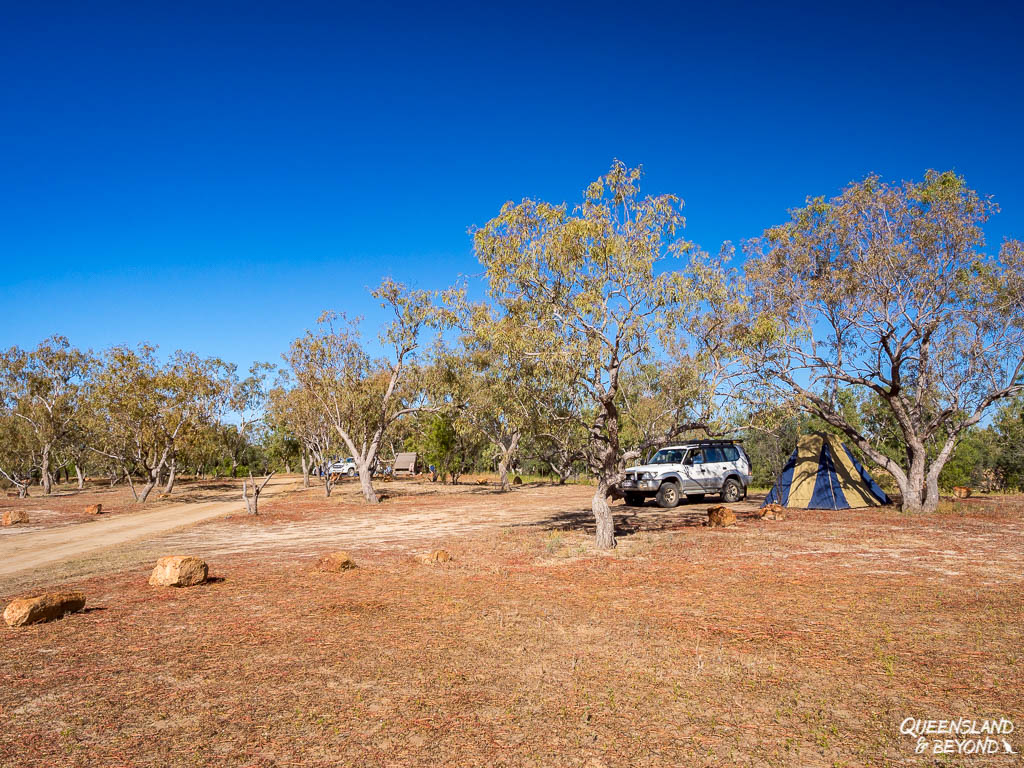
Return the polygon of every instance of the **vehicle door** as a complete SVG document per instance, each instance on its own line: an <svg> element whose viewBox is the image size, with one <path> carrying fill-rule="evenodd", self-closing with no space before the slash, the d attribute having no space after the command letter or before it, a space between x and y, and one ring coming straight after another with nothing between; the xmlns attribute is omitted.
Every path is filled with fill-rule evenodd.
<svg viewBox="0 0 1024 768"><path fill-rule="evenodd" d="M704 465L710 488L709 492L717 492L721 490L723 484L729 468L729 465L724 454L722 447L706 447L704 451L705 464Z"/></svg>
<svg viewBox="0 0 1024 768"><path fill-rule="evenodd" d="M689 481L687 491L691 493L712 493L712 484L708 474L706 455L706 449L698 448L692 450L686 462Z"/></svg>

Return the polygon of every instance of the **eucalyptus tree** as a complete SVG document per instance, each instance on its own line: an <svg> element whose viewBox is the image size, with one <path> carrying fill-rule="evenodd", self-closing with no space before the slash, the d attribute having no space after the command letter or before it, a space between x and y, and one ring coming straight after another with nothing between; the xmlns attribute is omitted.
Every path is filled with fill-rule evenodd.
<svg viewBox="0 0 1024 768"><path fill-rule="evenodd" d="M450 294L439 296L436 292L412 289L386 278L372 294L391 317L378 339L387 355L374 359L364 350L357 321L348 321L344 315L330 312L321 315L317 328L292 342L286 359L296 380L318 404L324 417L355 461L364 498L369 504L379 502L371 478L388 429L404 416L427 409L421 384L417 378L418 355L426 330L448 328L454 320L453 312L437 302L453 298Z"/></svg>
<svg viewBox="0 0 1024 768"><path fill-rule="evenodd" d="M992 405L1021 391L1024 361L1024 247L1019 240L1005 241L997 254L986 252L983 226L998 207L972 190L956 173L929 171L922 182L884 183L876 175L852 184L834 199L811 198L783 224L770 228L748 246L747 276L751 289L751 313L744 324L752 371L760 386L782 398L795 395L800 406L839 430L894 479L902 494L904 511L934 511L939 500L938 477L965 432L980 421ZM892 457L844 413L835 393L849 387L863 399L870 395L890 413L902 443L902 457Z"/></svg>
<svg viewBox="0 0 1024 768"><path fill-rule="evenodd" d="M714 421L717 405L714 399L717 390L713 382L707 381L699 361L682 354L676 361L661 360L632 366L623 374L620 395L622 419L622 441L625 447L623 458L626 464L641 458L654 448L679 439L692 432L711 433L717 431Z"/></svg>
<svg viewBox="0 0 1024 768"><path fill-rule="evenodd" d="M36 469L38 453L35 449L35 438L27 422L17 417L9 410L0 409L0 476L15 488L20 498L28 497L34 469Z"/></svg>
<svg viewBox="0 0 1024 768"><path fill-rule="evenodd" d="M329 465L333 451L338 442L335 432L320 403L310 392L301 386L290 387L284 382L269 392L267 417L270 424L293 437L298 443L304 487L309 488L310 471L315 467L319 467L323 476L325 497L329 497L333 488L332 478L322 471Z"/></svg>
<svg viewBox="0 0 1024 768"><path fill-rule="evenodd" d="M579 470L586 457L585 450L588 443L588 434L584 421L573 408L571 403L545 398L538 400L538 418L532 431L528 434L524 454L548 467L558 479L558 483L562 485Z"/></svg>
<svg viewBox="0 0 1024 768"><path fill-rule="evenodd" d="M686 317L697 311L708 294L718 292L722 274L717 264L680 236L685 222L680 198L669 194L640 197L641 172L616 161L609 172L588 186L581 203L570 210L567 205L528 200L505 204L498 215L474 233L476 254L485 269L490 295L511 320L502 331L518 339L526 354L562 372L585 393L585 406L577 411L588 433L586 461L598 483L592 501L598 547L615 547L614 526L608 498L621 478L620 392L624 370L655 355L661 344L672 344Z"/></svg>
<svg viewBox="0 0 1024 768"><path fill-rule="evenodd" d="M155 347L144 344L135 349L125 346L114 346L103 355L95 377L94 391L95 417L104 427L92 431L100 438L93 450L115 462L130 485L134 498L141 503L145 502L183 440L198 427L210 424L223 407L225 392L223 384L224 363L214 358L205 359L191 353L176 352L166 364L157 359ZM141 490L134 488L133 475L141 472L144 482Z"/></svg>
<svg viewBox="0 0 1024 768"><path fill-rule="evenodd" d="M272 364L264 362L255 362L249 367L247 376L239 378L235 364L227 364L225 382L227 408L235 419L234 423L223 425L222 435L230 457L232 478L237 475L237 468L244 454L251 446L256 434L264 423L269 386L268 377L275 368Z"/></svg>
<svg viewBox="0 0 1024 768"><path fill-rule="evenodd" d="M461 353L439 356L439 366L445 370L450 391L445 394L445 401L459 408L459 418L466 421L485 437L496 457L501 491L510 490L509 472L519 458L523 439L536 428L539 417L539 394L544 378L543 363L522 347L509 325L514 320L507 316L496 316L491 307L483 303L464 307L462 323Z"/></svg>
<svg viewBox="0 0 1024 768"><path fill-rule="evenodd" d="M54 461L58 452L68 447L73 436L90 364L90 355L71 346L67 338L56 335L45 340L31 351L13 347L0 354L0 408L24 423L31 435L31 440L38 452L40 479L45 495L52 491Z"/></svg>

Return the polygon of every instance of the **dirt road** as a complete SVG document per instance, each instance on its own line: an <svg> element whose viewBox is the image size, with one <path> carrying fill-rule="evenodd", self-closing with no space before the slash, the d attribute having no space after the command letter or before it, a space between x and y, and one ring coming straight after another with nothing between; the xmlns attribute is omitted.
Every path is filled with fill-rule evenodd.
<svg viewBox="0 0 1024 768"><path fill-rule="evenodd" d="M0 593L7 576L27 571L38 571L61 561L80 557L129 542L154 537L216 517L244 510L244 503L236 489L226 490L214 494L215 500L198 503L185 503L166 506L154 510L108 517L99 517L87 523L26 532L0 538ZM298 485L293 478L271 479L260 498L277 494Z"/></svg>

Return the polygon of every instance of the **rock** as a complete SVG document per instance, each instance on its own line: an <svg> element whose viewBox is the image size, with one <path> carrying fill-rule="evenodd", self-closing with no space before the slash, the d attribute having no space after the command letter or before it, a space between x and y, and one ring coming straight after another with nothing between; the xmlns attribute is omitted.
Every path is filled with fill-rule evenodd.
<svg viewBox="0 0 1024 768"><path fill-rule="evenodd" d="M14 627L49 621L60 618L66 614L80 611L85 607L86 599L82 592L55 592L43 594L35 597L17 599L8 604L3 615L6 622L9 626Z"/></svg>
<svg viewBox="0 0 1024 768"><path fill-rule="evenodd" d="M523 481L521 476L516 475L513 479L513 485L522 485Z"/></svg>
<svg viewBox="0 0 1024 768"><path fill-rule="evenodd" d="M772 503L774 504L769 504L757 510L757 515L763 519L772 520L785 520L785 508L780 505Z"/></svg>
<svg viewBox="0 0 1024 768"><path fill-rule="evenodd" d="M973 490L968 487L958 486L953 488L953 493L955 497L963 499L969 498Z"/></svg>
<svg viewBox="0 0 1024 768"><path fill-rule="evenodd" d="M10 526L20 524L29 524L29 518L28 513L22 510L11 510L9 511L5 511L2 516L2 526Z"/></svg>
<svg viewBox="0 0 1024 768"><path fill-rule="evenodd" d="M331 553L320 558L315 565L317 569L323 571L336 573L351 569L357 568L358 566L348 553L343 551Z"/></svg>
<svg viewBox="0 0 1024 768"><path fill-rule="evenodd" d="M708 509L708 525L712 527L722 527L734 525L736 522L736 517L734 511L727 507L723 506L717 506Z"/></svg>
<svg viewBox="0 0 1024 768"><path fill-rule="evenodd" d="M93 515L97 515L102 514L102 504L97 504L91 505L86 507L86 514Z"/></svg>
<svg viewBox="0 0 1024 768"><path fill-rule="evenodd" d="M159 559L149 579L149 584L154 586L185 587L200 584L206 581L208 574L208 565L198 557L177 555L179 556L166 556Z"/></svg>
<svg viewBox="0 0 1024 768"><path fill-rule="evenodd" d="M452 557L448 551L442 549L440 550L435 550L427 554L422 554L416 557L420 562L429 564L438 563L443 563L451 561Z"/></svg>

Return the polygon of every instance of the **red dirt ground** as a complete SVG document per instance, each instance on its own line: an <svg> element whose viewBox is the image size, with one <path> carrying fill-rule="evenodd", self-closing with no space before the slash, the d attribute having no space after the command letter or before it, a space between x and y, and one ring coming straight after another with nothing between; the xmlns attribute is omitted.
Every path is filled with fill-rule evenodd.
<svg viewBox="0 0 1024 768"><path fill-rule="evenodd" d="M909 518L892 509L793 513L783 522L745 520L732 529L698 527L702 506L672 510L618 508L621 540L614 553L593 551L582 506L589 489L555 488L486 496L469 492L392 502L391 512L356 507L344 499L318 508L309 492L273 500L264 519L237 518L196 527L189 535L251 532L354 521L356 514L421 514L438 504L466 515L483 503L505 505L514 524L396 542L366 538L354 550L360 569L340 574L315 573L311 563L334 541L311 537L319 552L267 547L208 557L214 582L184 591L148 587L149 564L74 582L89 595L88 612L52 623L5 632L0 651L0 764L7 766L635 766L1021 765L1020 754L977 757L914 755L914 739L898 732L903 719L1008 718L1017 725L1008 742L1024 753L1024 499L1017 497L949 505L939 514ZM409 552L438 543L453 552L452 564L428 566L413 561ZM551 507L528 514L513 507L543 497Z"/></svg>

